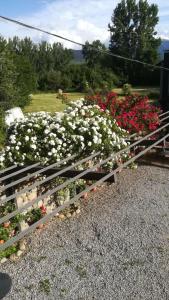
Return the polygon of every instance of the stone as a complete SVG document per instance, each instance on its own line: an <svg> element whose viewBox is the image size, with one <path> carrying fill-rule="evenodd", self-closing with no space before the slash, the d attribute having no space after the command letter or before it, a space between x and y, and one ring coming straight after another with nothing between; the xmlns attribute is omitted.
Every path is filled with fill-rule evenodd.
<svg viewBox="0 0 169 300"><path fill-rule="evenodd" d="M59 205L63 205L65 200L63 196L58 196L57 199Z"/></svg>
<svg viewBox="0 0 169 300"><path fill-rule="evenodd" d="M5 123L8 127L9 126L16 121L20 120L25 118L23 113L20 107L15 107L11 109L6 111L5 114Z"/></svg>
<svg viewBox="0 0 169 300"><path fill-rule="evenodd" d="M43 229L44 225L45 224L40 224L36 227L39 229Z"/></svg>
<svg viewBox="0 0 169 300"><path fill-rule="evenodd" d="M24 198L27 197L27 193L23 193L23 195L22 193L20 197Z"/></svg>
<svg viewBox="0 0 169 300"><path fill-rule="evenodd" d="M6 199L6 195L1 195L0 200L2 200L2 201Z"/></svg>
<svg viewBox="0 0 169 300"><path fill-rule="evenodd" d="M19 248L21 251L25 251L26 249L26 240L21 240L19 243Z"/></svg>
<svg viewBox="0 0 169 300"><path fill-rule="evenodd" d="M67 213L66 216L67 218L71 218L72 214L71 216L71 213Z"/></svg>
<svg viewBox="0 0 169 300"><path fill-rule="evenodd" d="M22 197L17 197L16 200L17 207L19 208L23 206L23 202L24 202Z"/></svg>
<svg viewBox="0 0 169 300"><path fill-rule="evenodd" d="M37 192L35 191L36 192L31 192L28 196L28 200L31 201L35 200L37 197Z"/></svg>
<svg viewBox="0 0 169 300"><path fill-rule="evenodd" d="M19 250L18 250L16 254L18 258L19 257L23 254L23 251Z"/></svg>
<svg viewBox="0 0 169 300"><path fill-rule="evenodd" d="M50 196L49 196L43 199L43 205L47 206L50 200Z"/></svg>
<svg viewBox="0 0 169 300"><path fill-rule="evenodd" d="M22 220L19 224L20 231L24 231L25 230L29 227L28 223L23 220L23 222Z"/></svg>
<svg viewBox="0 0 169 300"><path fill-rule="evenodd" d="M70 190L68 189L66 189L64 198L64 202L69 202L70 200Z"/></svg>
<svg viewBox="0 0 169 300"><path fill-rule="evenodd" d="M10 260L13 262L14 262L18 259L17 258L16 254L11 254L10 256Z"/></svg>
<svg viewBox="0 0 169 300"><path fill-rule="evenodd" d="M0 263L3 264L8 260L8 259L4 257L4 258L1 259Z"/></svg>
<svg viewBox="0 0 169 300"><path fill-rule="evenodd" d="M59 218L62 220L66 219L65 218L65 215L63 214L59 214Z"/></svg>

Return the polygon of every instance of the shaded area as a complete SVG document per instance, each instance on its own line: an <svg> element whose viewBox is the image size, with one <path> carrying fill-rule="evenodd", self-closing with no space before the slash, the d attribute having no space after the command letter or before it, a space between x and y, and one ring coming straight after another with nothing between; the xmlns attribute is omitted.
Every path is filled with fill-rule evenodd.
<svg viewBox="0 0 169 300"><path fill-rule="evenodd" d="M0 273L0 299L3 299L10 291L12 285L12 281L8 274L2 273Z"/></svg>

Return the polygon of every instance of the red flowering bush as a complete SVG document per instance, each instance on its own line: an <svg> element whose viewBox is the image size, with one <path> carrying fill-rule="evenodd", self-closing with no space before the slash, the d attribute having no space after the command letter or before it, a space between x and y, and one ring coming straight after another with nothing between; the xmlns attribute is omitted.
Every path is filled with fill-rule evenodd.
<svg viewBox="0 0 169 300"><path fill-rule="evenodd" d="M99 105L102 110L109 110L113 118L115 118L118 124L121 128L125 129L131 133L146 132L154 131L158 127L159 123L159 117L160 109L150 103L148 96L143 96L136 94L119 99L116 93L111 92L104 96L99 94L93 96L89 96L86 98L87 102L93 103Z"/></svg>

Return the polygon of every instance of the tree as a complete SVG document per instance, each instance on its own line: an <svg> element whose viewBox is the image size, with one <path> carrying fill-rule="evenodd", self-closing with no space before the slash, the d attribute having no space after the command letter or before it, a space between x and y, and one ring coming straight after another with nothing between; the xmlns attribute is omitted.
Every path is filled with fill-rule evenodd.
<svg viewBox="0 0 169 300"><path fill-rule="evenodd" d="M3 110L6 110L17 104L19 95L18 90L16 84L17 75L15 66L13 61L10 57L8 53L9 52L3 51L5 52L1 52L0 57L0 105Z"/></svg>
<svg viewBox="0 0 169 300"><path fill-rule="evenodd" d="M100 42L100 40L96 40L91 44L87 41L83 47L82 52L83 50L83 55L85 59L88 66L92 68L96 66L97 65L101 65L103 63L105 56L106 56L104 52L106 49L105 45Z"/></svg>
<svg viewBox="0 0 169 300"><path fill-rule="evenodd" d="M108 25L110 33L110 43L109 48L112 53L116 54L130 58L143 61L152 64L156 64L158 59L158 48L161 42L157 35L155 28L159 20L158 15L158 6L154 4L150 4L145 0L139 0L138 2L135 0L122 0L117 6L114 11L111 19L112 23ZM126 77L132 82L138 81L142 79L145 75L147 68L134 63L130 63L126 61L118 59L114 57L112 60L113 65L120 74L123 72Z"/></svg>
<svg viewBox="0 0 169 300"><path fill-rule="evenodd" d="M5 135L4 114L5 110L9 109L16 105L18 105L18 101L20 101L20 93L17 87L16 83L17 75L15 66L12 59L9 56L8 52L4 51L0 53L0 148L4 140Z"/></svg>
<svg viewBox="0 0 169 300"><path fill-rule="evenodd" d="M18 104L20 107L24 107L24 106L29 104L30 100L30 99L29 95L35 91L36 91L37 87L37 80L35 72L32 65L27 57L26 57L22 55L14 55L13 57L15 65L16 73L16 83L17 87L20 92L20 98L19 96L20 102L18 100Z"/></svg>

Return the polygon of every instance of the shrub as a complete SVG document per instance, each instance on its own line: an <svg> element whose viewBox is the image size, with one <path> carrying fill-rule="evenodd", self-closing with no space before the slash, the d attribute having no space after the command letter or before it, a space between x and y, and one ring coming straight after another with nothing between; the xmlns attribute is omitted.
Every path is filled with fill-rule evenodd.
<svg viewBox="0 0 169 300"><path fill-rule="evenodd" d="M126 83L127 84L124 84L122 88L122 92L124 96L128 96L132 94L132 86L131 85Z"/></svg>
<svg viewBox="0 0 169 300"><path fill-rule="evenodd" d="M76 153L80 156L83 154L90 154L94 151L101 151L102 155L106 155L113 152L126 147L127 143L125 142L126 132L118 126L115 120L110 116L109 112L105 113L100 110L99 106L95 105L85 105L83 99L72 103L63 113L57 113L53 116L47 113L37 113L29 114L22 120L12 125L8 131L8 142L3 152L0 157L0 160L2 167L4 164L9 165L15 163L24 164L36 161L39 161L45 164L53 163Z"/></svg>
<svg viewBox="0 0 169 300"><path fill-rule="evenodd" d="M126 130L131 133L145 132L149 132L154 130L158 127L159 123L159 115L160 109L155 106L150 104L148 97L135 94L136 95L127 96L123 99L119 99L115 93L111 92L106 95L107 96L98 95L87 97L87 103L91 103L98 104L103 111L109 110L113 119L115 119L120 127Z"/></svg>

